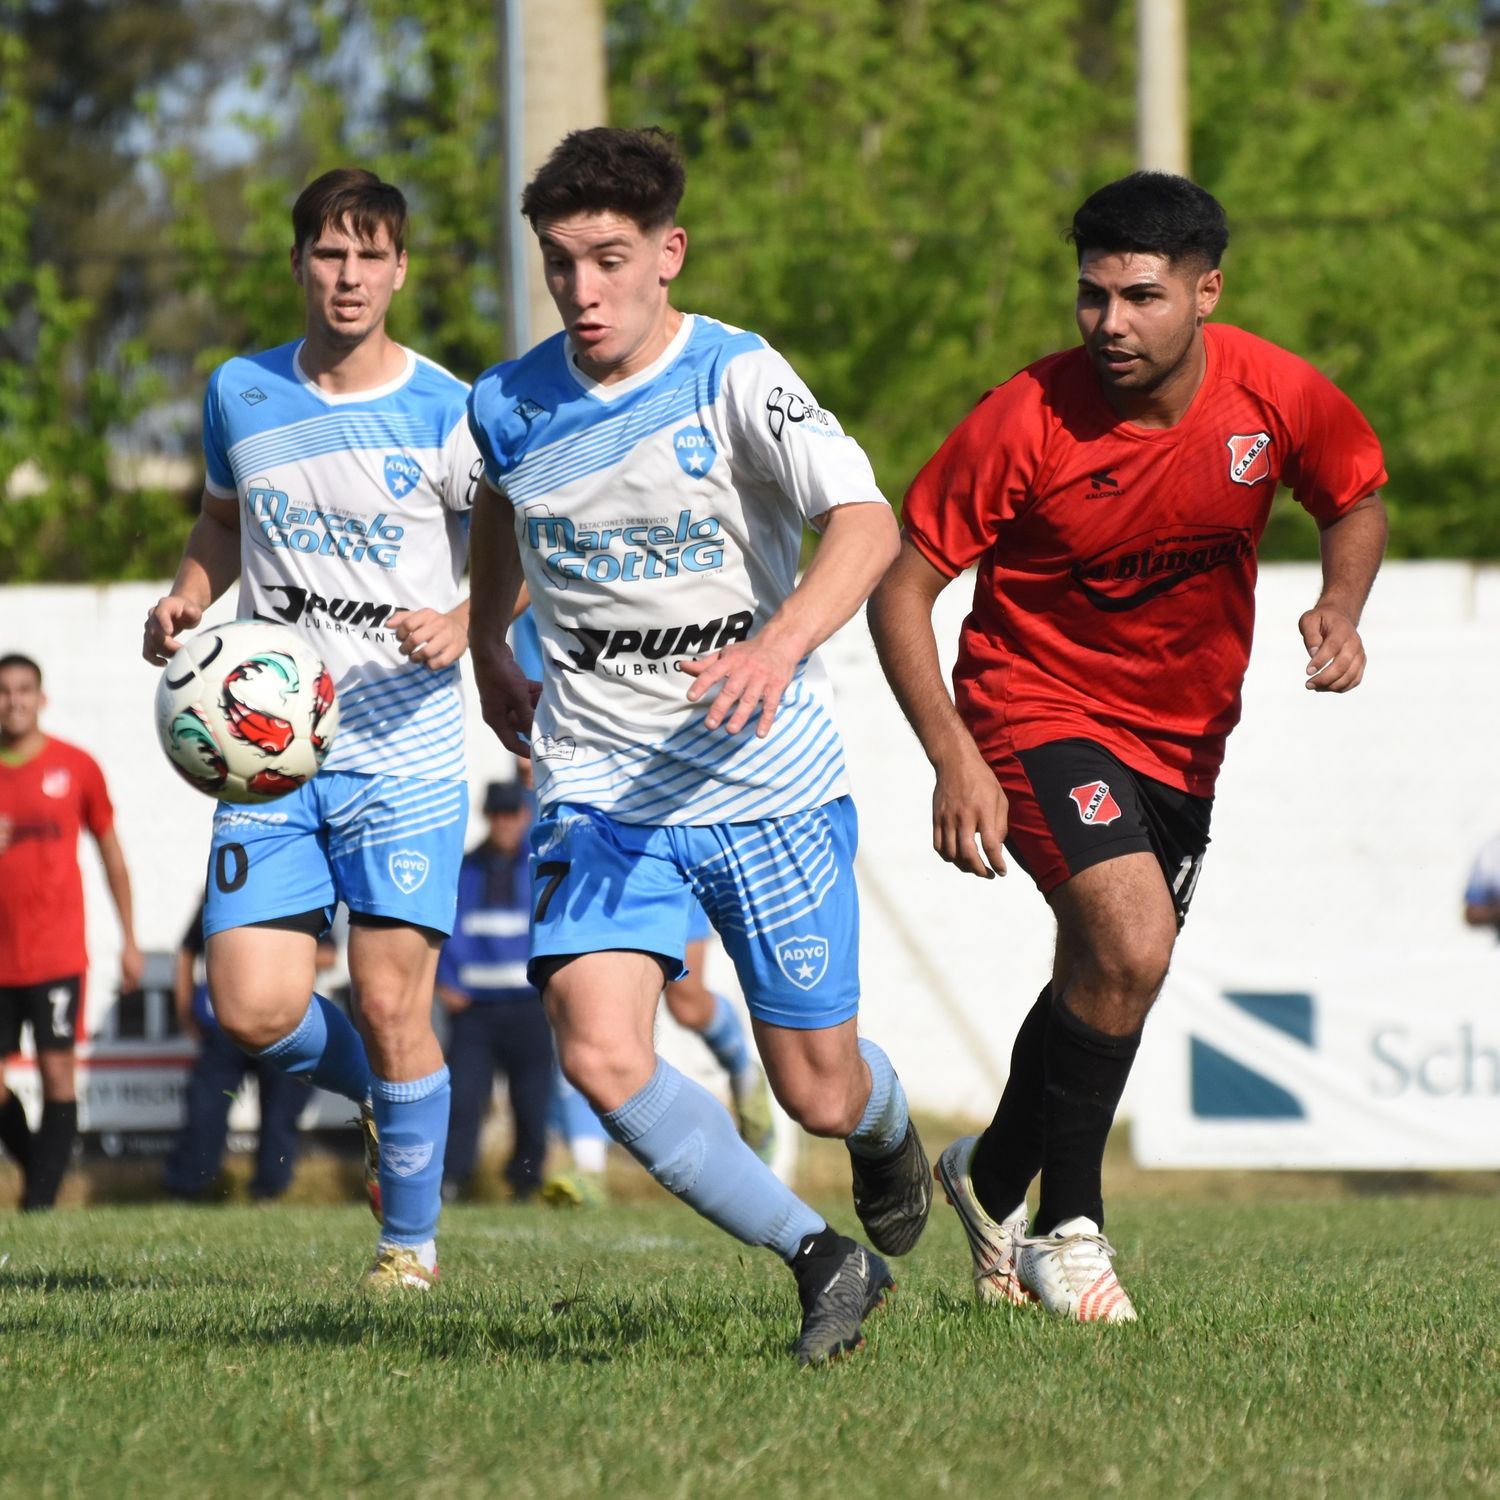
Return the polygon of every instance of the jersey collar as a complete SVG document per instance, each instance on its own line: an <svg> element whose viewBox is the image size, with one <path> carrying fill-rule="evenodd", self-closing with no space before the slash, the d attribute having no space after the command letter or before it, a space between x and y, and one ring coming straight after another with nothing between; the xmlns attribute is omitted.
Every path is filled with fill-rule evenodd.
<svg viewBox="0 0 1500 1500"><path fill-rule="evenodd" d="M324 403L332 406L376 400L394 393L410 381L416 366L416 354L409 348L400 345L405 361L403 370L395 379L377 387L342 393L331 393L324 390L305 372L301 360L301 352L305 342L303 338L297 341L293 354L292 365L296 377L305 390Z"/></svg>

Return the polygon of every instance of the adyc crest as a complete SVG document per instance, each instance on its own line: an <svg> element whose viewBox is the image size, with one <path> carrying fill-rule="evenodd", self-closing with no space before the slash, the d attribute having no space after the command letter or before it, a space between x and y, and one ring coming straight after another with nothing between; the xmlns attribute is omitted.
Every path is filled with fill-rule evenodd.
<svg viewBox="0 0 1500 1500"><path fill-rule="evenodd" d="M430 862L427 856L418 851L398 849L388 855L388 868L392 879L403 894L412 894L424 883L430 869Z"/></svg>
<svg viewBox="0 0 1500 1500"><path fill-rule="evenodd" d="M1088 825L1107 825L1121 817L1121 808L1113 796L1107 783L1099 780L1070 789L1069 795L1076 805L1082 822Z"/></svg>
<svg viewBox="0 0 1500 1500"><path fill-rule="evenodd" d="M411 1177L424 1169L432 1159L435 1143L425 1142L412 1145L395 1146L381 1143L381 1163L388 1163L394 1173L403 1177Z"/></svg>
<svg viewBox="0 0 1500 1500"><path fill-rule="evenodd" d="M405 498L416 486L422 477L421 467L416 461L403 454L388 454L384 460L384 479L390 493L397 499Z"/></svg>
<svg viewBox="0 0 1500 1500"><path fill-rule="evenodd" d="M710 433L700 426L689 426L678 430L673 436L673 445L677 460L684 472L693 477L702 477L711 470L717 455L716 445Z"/></svg>
<svg viewBox="0 0 1500 1500"><path fill-rule="evenodd" d="M1235 482L1251 486L1269 477L1271 473L1269 450L1272 442L1268 433L1260 432L1253 434L1235 434L1226 439L1230 453L1230 478Z"/></svg>
<svg viewBox="0 0 1500 1500"><path fill-rule="evenodd" d="M829 957L829 942L821 936L815 934L788 937L776 945L775 954L779 966L788 979L800 988L810 990L823 978L827 970Z"/></svg>

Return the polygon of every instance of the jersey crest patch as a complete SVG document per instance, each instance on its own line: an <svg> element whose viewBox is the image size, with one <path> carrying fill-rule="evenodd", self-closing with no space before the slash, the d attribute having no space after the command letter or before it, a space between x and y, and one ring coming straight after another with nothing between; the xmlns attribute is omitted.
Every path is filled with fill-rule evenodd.
<svg viewBox="0 0 1500 1500"><path fill-rule="evenodd" d="M811 990L826 974L829 957L829 943L823 936L811 934L788 937L776 945L775 954L779 967L789 980L803 990Z"/></svg>
<svg viewBox="0 0 1500 1500"><path fill-rule="evenodd" d="M1271 473L1269 450L1272 442L1268 433L1260 432L1248 435L1238 434L1229 437L1226 442L1231 454L1229 474L1232 481L1251 486L1269 477Z"/></svg>
<svg viewBox="0 0 1500 1500"><path fill-rule="evenodd" d="M1069 796L1077 806L1081 821L1087 825L1109 825L1123 814L1107 783L1099 780L1070 789Z"/></svg>
<svg viewBox="0 0 1500 1500"><path fill-rule="evenodd" d="M410 895L424 883L430 869L430 862L427 856L418 851L398 849L388 855L388 867L392 880L404 894Z"/></svg>
<svg viewBox="0 0 1500 1500"><path fill-rule="evenodd" d="M67 797L71 784L70 772L65 768L54 768L44 772L41 781L41 790L47 797L58 799Z"/></svg>
<svg viewBox="0 0 1500 1500"><path fill-rule="evenodd" d="M712 436L701 426L689 426L678 430L673 436L673 446L679 464L685 473L692 477L703 477L711 470L717 455L717 449Z"/></svg>
<svg viewBox="0 0 1500 1500"><path fill-rule="evenodd" d="M416 461L403 454L389 454L384 459L384 479L389 492L398 500L407 497L422 478L422 469Z"/></svg>

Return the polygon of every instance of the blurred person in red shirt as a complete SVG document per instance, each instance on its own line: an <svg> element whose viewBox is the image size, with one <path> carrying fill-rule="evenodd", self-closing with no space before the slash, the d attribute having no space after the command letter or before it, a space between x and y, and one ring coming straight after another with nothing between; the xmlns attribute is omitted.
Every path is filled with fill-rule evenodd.
<svg viewBox="0 0 1500 1500"><path fill-rule="evenodd" d="M73 1047L81 1019L87 967L82 879L78 858L78 836L86 828L97 844L122 934L120 984L125 991L139 987L144 963L135 939L129 876L113 824L114 814L100 767L85 751L41 732L38 715L46 703L40 666L28 657L13 652L0 657L0 1058L17 1050L23 1024L31 1028L43 1098L41 1124L33 1135L20 1101L0 1083L0 1143L18 1164L24 1176L23 1209L38 1210L52 1207L78 1131Z"/></svg>

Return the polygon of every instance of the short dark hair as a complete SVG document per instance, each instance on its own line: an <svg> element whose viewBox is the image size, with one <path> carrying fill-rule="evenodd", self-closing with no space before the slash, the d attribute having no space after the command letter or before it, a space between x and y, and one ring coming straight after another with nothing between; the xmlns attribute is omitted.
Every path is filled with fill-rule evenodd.
<svg viewBox="0 0 1500 1500"><path fill-rule="evenodd" d="M400 190L366 169L344 167L325 172L302 190L291 211L295 245L299 249L317 237L327 226L346 226L353 235L365 241L374 241L383 226L397 255L403 252L407 221L407 203Z"/></svg>
<svg viewBox="0 0 1500 1500"><path fill-rule="evenodd" d="M1133 252L1164 255L1172 262L1195 262L1207 269L1217 267L1230 238L1223 206L1208 192L1183 176L1155 171L1138 171L1098 189L1076 210L1068 237L1076 247L1080 263L1086 252Z"/></svg>
<svg viewBox="0 0 1500 1500"><path fill-rule="evenodd" d="M37 662L24 654L16 652L0 655L0 671L15 668L29 669L35 676L39 688L42 683L43 677L42 670Z"/></svg>
<svg viewBox="0 0 1500 1500"><path fill-rule="evenodd" d="M656 126L637 129L598 127L571 132L556 146L523 191L520 210L536 230L540 221L566 218L579 213L616 212L631 219L644 231L672 224L685 189L685 167L674 136Z"/></svg>

